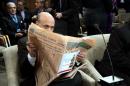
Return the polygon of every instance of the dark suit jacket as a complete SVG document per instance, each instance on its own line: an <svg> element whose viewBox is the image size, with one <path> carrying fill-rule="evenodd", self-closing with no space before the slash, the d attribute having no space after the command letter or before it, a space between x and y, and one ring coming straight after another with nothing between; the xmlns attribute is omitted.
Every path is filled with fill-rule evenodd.
<svg viewBox="0 0 130 86"><path fill-rule="evenodd" d="M31 14L31 18L32 17L35 15L39 15L37 14L44 11L44 8L40 7L41 8L34 8Z"/></svg>
<svg viewBox="0 0 130 86"><path fill-rule="evenodd" d="M78 1L74 0L60 0L62 1L61 4L62 2L62 7L60 8L59 0L52 0L51 4L51 8L57 12L61 12L63 15L64 16L60 19L56 19L56 25L55 29L53 30L61 29L61 28L65 30L67 30L67 34L64 35L67 35L76 36L77 33L80 28L80 24L78 14L79 14L80 4L79 5ZM57 27L58 24L57 21L59 22L61 22L59 21L63 22L63 25L61 23L59 24L62 25L62 26ZM55 17L55 14L52 15Z"/></svg>
<svg viewBox="0 0 130 86"><path fill-rule="evenodd" d="M17 11L17 15L18 15L22 18L24 26L24 29L28 29L28 27L31 22L31 15L28 10L25 9L24 11L25 17L25 19L23 19L20 11ZM26 25L25 26L25 24L26 24Z"/></svg>
<svg viewBox="0 0 130 86"><path fill-rule="evenodd" d="M109 50L110 57L112 61L114 69L114 71L115 75L116 75L125 79L128 84L129 82L129 85L128 86L130 85L130 71L129 73L130 67L130 37L129 39L130 35L130 23L128 23L124 25L119 28L115 29L114 30L111 35L109 41L108 45L107 46L108 52ZM112 74L112 68L110 64L110 60L107 52L107 49L104 54L103 60L101 62L97 62L95 65L98 70L103 76L107 76Z"/></svg>
<svg viewBox="0 0 130 86"><path fill-rule="evenodd" d="M22 31L23 31L24 27L23 23L22 23L23 21L22 21L21 17L20 17L17 15L18 23L16 23L12 19L10 15L5 15L5 17L2 18L2 20L3 22L2 22L2 30L3 30L3 33L9 36L10 39L11 45L17 44L17 41L18 41L19 37L15 37L15 35L17 33L17 29L16 28L17 28L17 24L19 25L19 29ZM24 33L24 32L23 32ZM25 34L24 35L25 35Z"/></svg>
<svg viewBox="0 0 130 86"><path fill-rule="evenodd" d="M99 27L103 33L109 33L111 30L112 18L111 14L113 7L112 0L82 0L83 6L87 9L86 12L85 16L84 17L86 26L87 34L88 35L100 34L100 31L98 31L97 26L96 28L94 24L98 24Z"/></svg>
<svg viewBox="0 0 130 86"><path fill-rule="evenodd" d="M60 7L59 0L52 0L51 5L54 11L55 9L57 13L58 12L62 12L63 16L63 18L69 18L73 16L71 15L76 15L78 12L78 10L77 10L80 6L80 4L75 1L77 0L61 0L62 2L61 1L62 5L61 10Z"/></svg>
<svg viewBox="0 0 130 86"><path fill-rule="evenodd" d="M34 72L35 68L29 63L27 56L28 52L26 47L27 37L25 37L21 38L18 42L18 55L19 59L18 57L19 64L20 74L20 78L23 80L20 82L20 86L35 86L35 76Z"/></svg>
<svg viewBox="0 0 130 86"><path fill-rule="evenodd" d="M96 9L101 8L102 8L102 11L107 12L111 12L113 8L112 0L82 0L82 5L87 8L95 9L98 8Z"/></svg>

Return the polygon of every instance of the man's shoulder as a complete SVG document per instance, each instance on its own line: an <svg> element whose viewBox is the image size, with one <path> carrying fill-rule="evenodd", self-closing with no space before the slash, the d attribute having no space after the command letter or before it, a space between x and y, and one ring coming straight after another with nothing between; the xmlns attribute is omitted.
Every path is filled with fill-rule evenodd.
<svg viewBox="0 0 130 86"><path fill-rule="evenodd" d="M20 40L19 38L18 45L21 44L25 44L26 46L27 39L27 35L26 37L22 37Z"/></svg>

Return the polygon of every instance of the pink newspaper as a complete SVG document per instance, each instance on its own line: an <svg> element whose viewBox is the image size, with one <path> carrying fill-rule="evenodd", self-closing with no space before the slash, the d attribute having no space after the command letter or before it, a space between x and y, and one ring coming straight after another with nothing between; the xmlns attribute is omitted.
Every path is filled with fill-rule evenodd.
<svg viewBox="0 0 130 86"><path fill-rule="evenodd" d="M46 86L57 77L59 76L58 73L58 72L61 62L63 55L64 54L73 50L74 49L76 50L79 43L83 39L79 38L67 36L65 36L52 32L50 32L44 29L39 27L36 25L32 23L29 28L28 34L28 38L29 42L33 43L35 46L37 50L36 65L35 64L36 68L36 86ZM91 47L91 43L89 43L89 47Z"/></svg>

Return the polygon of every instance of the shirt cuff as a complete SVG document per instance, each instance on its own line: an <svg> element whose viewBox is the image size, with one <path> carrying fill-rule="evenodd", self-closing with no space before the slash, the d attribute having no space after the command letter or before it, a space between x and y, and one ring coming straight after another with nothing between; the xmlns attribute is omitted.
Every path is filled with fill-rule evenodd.
<svg viewBox="0 0 130 86"><path fill-rule="evenodd" d="M36 57L35 59L35 57L31 57L31 56L28 52L28 59L29 63L33 66L35 66Z"/></svg>

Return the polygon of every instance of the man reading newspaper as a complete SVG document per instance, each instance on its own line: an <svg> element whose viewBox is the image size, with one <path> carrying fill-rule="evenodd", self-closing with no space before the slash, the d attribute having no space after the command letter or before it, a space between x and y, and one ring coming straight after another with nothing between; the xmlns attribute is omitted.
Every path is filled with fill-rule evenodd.
<svg viewBox="0 0 130 86"><path fill-rule="evenodd" d="M67 86L65 85L74 86L81 86L81 77L79 73L76 73L74 77L72 79L62 80L52 81L56 78L60 76L58 76L58 71L61 61L63 55L69 52L73 52L73 49L74 47L71 47L74 46L75 45L83 47L88 48L85 44L81 43L76 43L77 41L80 42L81 40L82 39L70 37L66 36L64 36L50 32L49 31L52 31L53 31L54 24L54 20L52 16L48 13L43 12L39 14L38 17L37 25L33 24L30 27L29 32L29 36L28 49L30 54L28 54L28 59L33 66L35 65L36 69L36 85L39 86L48 86L46 85L53 86ZM84 57L84 55L81 51L79 55L77 52L78 56L76 58L78 62L80 57ZM89 39L88 44L92 43L92 39L91 42ZM72 44L72 46L67 48L68 44L70 45ZM48 31L45 30L44 29L47 29ZM34 60L29 60L32 59ZM41 28L45 28L43 29ZM82 48L81 50L83 50ZM76 51L75 49L74 51ZM35 62L36 60L36 64ZM70 38L72 39L69 39Z"/></svg>

